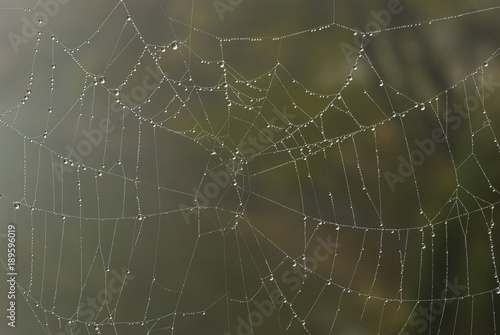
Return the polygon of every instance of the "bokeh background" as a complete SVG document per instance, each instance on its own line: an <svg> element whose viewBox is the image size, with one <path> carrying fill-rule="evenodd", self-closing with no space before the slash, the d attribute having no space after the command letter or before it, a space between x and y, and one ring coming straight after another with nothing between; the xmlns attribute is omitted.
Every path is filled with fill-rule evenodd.
<svg viewBox="0 0 500 335"><path fill-rule="evenodd" d="M5 318L0 324L1 334L233 334L495 334L498 327L499 281L497 274L499 177L500 85L498 1L292 1L231 0L155 1L14 1L0 0L0 189L2 274L7 278L5 233L10 222L17 226L17 328L8 327ZM6 310L7 284L1 279L1 310Z"/></svg>

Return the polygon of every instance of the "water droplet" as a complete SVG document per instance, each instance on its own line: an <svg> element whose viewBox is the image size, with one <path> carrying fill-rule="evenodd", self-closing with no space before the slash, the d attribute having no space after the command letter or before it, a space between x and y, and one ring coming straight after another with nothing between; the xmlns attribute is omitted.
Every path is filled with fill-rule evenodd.
<svg viewBox="0 0 500 335"><path fill-rule="evenodd" d="M101 77L100 79L100 83L103 84L107 81L106 80L105 77Z"/></svg>
<svg viewBox="0 0 500 335"><path fill-rule="evenodd" d="M171 47L173 50L177 50L178 48L178 43L175 41L171 43Z"/></svg>
<svg viewBox="0 0 500 335"><path fill-rule="evenodd" d="M351 75L348 76L348 81L352 81L353 79Z"/></svg>
<svg viewBox="0 0 500 335"><path fill-rule="evenodd" d="M114 94L117 98L120 94L120 91L118 89L114 91Z"/></svg>
<svg viewBox="0 0 500 335"><path fill-rule="evenodd" d="M421 248L424 249L426 248L426 246L423 242Z"/></svg>
<svg viewBox="0 0 500 335"><path fill-rule="evenodd" d="M219 67L224 68L224 65L225 67L224 61L219 61L218 63Z"/></svg>
<svg viewBox="0 0 500 335"><path fill-rule="evenodd" d="M14 202L14 207L15 209L19 209L20 208L20 204L16 202L15 204Z"/></svg>
<svg viewBox="0 0 500 335"><path fill-rule="evenodd" d="M483 66L484 64L484 67L488 67L488 62L484 62Z"/></svg>
<svg viewBox="0 0 500 335"><path fill-rule="evenodd" d="M51 67L53 69L57 68L56 67L56 64L52 64Z"/></svg>
<svg viewBox="0 0 500 335"><path fill-rule="evenodd" d="M425 105L423 104L420 105L420 110L423 110L421 111L425 110Z"/></svg>
<svg viewBox="0 0 500 335"><path fill-rule="evenodd" d="M381 88L384 84L382 80L379 81L379 85Z"/></svg>
<svg viewBox="0 0 500 335"><path fill-rule="evenodd" d="M129 14L126 19L127 21L131 21L131 17Z"/></svg>
<svg viewBox="0 0 500 335"><path fill-rule="evenodd" d="M500 287L499 287L495 289L495 293L498 294L500 294Z"/></svg>
<svg viewBox="0 0 500 335"><path fill-rule="evenodd" d="M48 113L52 113L53 112L53 108L50 107L48 110Z"/></svg>

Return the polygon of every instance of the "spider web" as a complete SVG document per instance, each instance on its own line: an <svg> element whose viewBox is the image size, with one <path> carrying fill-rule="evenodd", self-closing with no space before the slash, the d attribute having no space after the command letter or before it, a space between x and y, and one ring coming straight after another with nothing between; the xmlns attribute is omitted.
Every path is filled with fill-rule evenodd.
<svg viewBox="0 0 500 335"><path fill-rule="evenodd" d="M17 327L0 326L6 334L478 334L496 334L500 287L497 265L499 181L499 61L497 1L435 4L390 1L368 4L340 1L318 3L242 1L22 1L2 1L0 11L2 19L1 176L2 235L10 222L17 228ZM7 260L1 257L7 278Z"/></svg>

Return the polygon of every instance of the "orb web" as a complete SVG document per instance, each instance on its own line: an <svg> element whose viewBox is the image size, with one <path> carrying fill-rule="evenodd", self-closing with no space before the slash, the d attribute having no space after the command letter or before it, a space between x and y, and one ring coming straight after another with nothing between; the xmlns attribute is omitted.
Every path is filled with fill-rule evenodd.
<svg viewBox="0 0 500 335"><path fill-rule="evenodd" d="M499 49L495 36L499 6L492 2L433 5L393 1L362 4L355 10L346 2L336 1L317 4L217 1L209 2L119 1L107 2L54 1L1 2L4 60L0 112L2 167L0 186L3 226L12 221L18 229L17 327L27 334L330 334L452 334L496 333L500 284L496 260L499 183Z"/></svg>

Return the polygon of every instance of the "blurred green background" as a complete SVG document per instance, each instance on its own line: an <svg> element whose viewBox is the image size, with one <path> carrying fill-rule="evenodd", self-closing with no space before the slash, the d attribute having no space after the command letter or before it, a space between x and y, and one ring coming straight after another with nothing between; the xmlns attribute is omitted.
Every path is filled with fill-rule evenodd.
<svg viewBox="0 0 500 335"><path fill-rule="evenodd" d="M1 334L369 334L493 334L498 326L499 280L497 276L498 232L499 173L500 89L498 1L316 1L204 0L182 1L0 1L0 106L0 203L3 235L9 222L17 226L17 328L0 323ZM0 235L3 274L6 278L6 236ZM7 297L7 283L2 279L0 295Z"/></svg>

